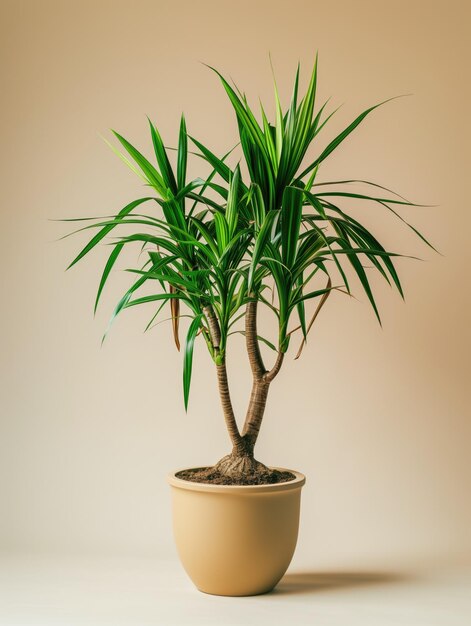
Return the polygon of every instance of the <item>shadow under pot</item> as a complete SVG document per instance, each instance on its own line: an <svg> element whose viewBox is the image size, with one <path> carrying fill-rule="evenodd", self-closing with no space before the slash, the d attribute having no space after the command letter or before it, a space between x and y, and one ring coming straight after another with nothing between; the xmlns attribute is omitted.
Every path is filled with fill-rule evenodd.
<svg viewBox="0 0 471 626"><path fill-rule="evenodd" d="M286 572L295 550L298 534L301 490L305 482L305 476L297 472L281 469L293 473L295 478L291 481L274 484L242 486L238 485L215 485L188 481L176 477L177 472L170 475L168 479L172 491L173 527L178 554L185 570L198 589L205 593L228 596L247 596L265 593L273 589Z"/></svg>

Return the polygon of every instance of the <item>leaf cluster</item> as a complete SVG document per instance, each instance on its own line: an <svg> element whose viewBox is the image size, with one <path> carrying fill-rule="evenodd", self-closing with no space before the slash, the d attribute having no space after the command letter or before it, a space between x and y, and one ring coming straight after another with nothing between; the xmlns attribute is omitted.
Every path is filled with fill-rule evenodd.
<svg viewBox="0 0 471 626"><path fill-rule="evenodd" d="M403 291L394 263L395 253L386 250L368 228L341 207L341 203L369 202L399 218L430 246L423 236L400 216L396 209L414 205L380 186L366 181L343 180L319 182L319 170L323 163L380 103L362 112L315 157L309 156L310 149L317 146L319 134L334 113L326 114L326 102L317 108L317 58L303 97L299 95L300 66L296 72L291 100L287 109L283 110L274 79L275 119L270 122L262 104L258 116L242 93L215 70L227 95L237 121L242 164L247 173L245 181L240 165L229 166L229 154L218 156L199 140L188 134L184 115L181 120L176 151L167 149L155 124L148 120L154 153L150 160L119 133L113 131L119 147L112 146L124 163L144 181L150 193L130 203L112 217L92 219L82 230L93 229L96 233L68 266L72 267L100 243L109 243L111 250L100 279L95 304L95 311L106 283L124 247L138 245L145 254L144 264L128 269L136 278L114 308L110 324L124 309L144 305L154 306L148 329L168 304L175 345L180 349L179 324L181 317L191 317L184 343L183 379L185 407L188 403L195 338L202 335L214 361L220 364L225 358L229 336L234 333L248 303L254 300L267 306L276 317L278 328L276 345L262 337L258 338L278 352L286 353L294 330L300 330L305 340L320 307L334 288L350 294L349 271L356 275L378 319L379 313L365 263L375 270L403 296ZM195 156L205 162L209 172L203 177L187 180L187 168L189 156ZM375 190L373 195L349 192L350 184L359 182ZM208 310L217 322L219 337L216 346L210 331ZM317 299L318 305L310 322L306 318L307 301ZM289 323L294 315L298 327L289 332ZM324 276L321 285L313 287L316 278Z"/></svg>

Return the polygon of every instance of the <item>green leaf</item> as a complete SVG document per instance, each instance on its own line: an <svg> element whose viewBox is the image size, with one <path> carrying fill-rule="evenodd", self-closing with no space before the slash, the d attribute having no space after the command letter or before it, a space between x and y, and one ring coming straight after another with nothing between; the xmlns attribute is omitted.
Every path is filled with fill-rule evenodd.
<svg viewBox="0 0 471 626"><path fill-rule="evenodd" d="M190 219L201 234L208 245L209 249L204 252L209 255L210 262L217 266L217 260L219 256L219 252L218 248L217 243L211 234L208 228L205 223L195 217ZM210 252L212 253L210 256Z"/></svg>
<svg viewBox="0 0 471 626"><path fill-rule="evenodd" d="M273 80L275 101L276 117L275 133L276 143L276 155L278 163L280 162L283 146L283 139L285 130L284 127L284 121L280 99L275 75L271 58L270 56L270 63L272 72Z"/></svg>
<svg viewBox="0 0 471 626"><path fill-rule="evenodd" d="M230 234L227 222L224 216L219 213L214 213L214 219L216 234L217 243L219 251L218 256L220 257L223 253L227 246L229 239Z"/></svg>
<svg viewBox="0 0 471 626"><path fill-rule="evenodd" d="M321 192L316 194L318 198L329 197L343 197L357 199L362 199L375 202L382 203L389 203L401 205L412 206L424 206L422 205L417 205L405 200L399 200L386 198L382 198L374 197L363 194L351 193L334 191L336 192Z"/></svg>
<svg viewBox="0 0 471 626"><path fill-rule="evenodd" d="M276 173L278 166L278 161L276 153L276 148L272 132L272 127L269 122L266 115L265 111L261 102L260 103L264 133L266 148L267 152L268 152L273 169Z"/></svg>
<svg viewBox="0 0 471 626"><path fill-rule="evenodd" d="M365 271L357 255L357 254L363 250L352 250L347 241L342 241L339 237L338 242L342 246L342 250L336 252L344 252L347 256L361 283L373 309L380 325L382 324L378 309Z"/></svg>
<svg viewBox="0 0 471 626"><path fill-rule="evenodd" d="M268 156L265 145L263 133L253 114L250 109L238 96L220 72L209 66L219 77L228 96L233 106L239 121L250 137L253 142L257 145L264 159L268 160Z"/></svg>
<svg viewBox="0 0 471 626"><path fill-rule="evenodd" d="M228 166L220 159L201 143L197 140L194 137L190 136L191 141L196 145L201 152L203 157L226 182L229 182L232 174L232 172Z"/></svg>
<svg viewBox="0 0 471 626"><path fill-rule="evenodd" d="M103 272L100 282L95 302L94 309L94 314L96 312L100 298L102 292L109 275L116 261L124 246L123 242L115 245L108 259Z"/></svg>
<svg viewBox="0 0 471 626"><path fill-rule="evenodd" d="M178 193L177 185L172 168L165 149L162 139L158 130L149 118L148 119L151 132L152 140L157 161L165 186L171 190L174 195Z"/></svg>
<svg viewBox="0 0 471 626"><path fill-rule="evenodd" d="M257 234L256 238L249 271L248 280L248 291L250 292L252 288L254 273L257 266L261 258L265 251L265 246L269 241L271 234L271 230L276 220L278 220L280 212L278 211L270 211L266 216L260 230Z"/></svg>
<svg viewBox="0 0 471 626"><path fill-rule="evenodd" d="M302 301L297 303L296 307L301 328L304 339L308 338L307 337L306 317L304 301ZM302 271L297 280L297 284L302 296L302 292L304 285L303 275Z"/></svg>
<svg viewBox="0 0 471 626"><path fill-rule="evenodd" d="M131 300L126 301L121 308L128 308L130 307L157 301L161 300L165 300L176 299L185 300L185 297L181 294L161 293L163 294L155 294L138 298Z"/></svg>
<svg viewBox="0 0 471 626"><path fill-rule="evenodd" d="M302 178L328 157L356 128L370 113L379 107L393 100L404 96L396 96L381 102L369 108L363 112L345 129L331 142L328 145L317 159L306 168L298 177L300 179Z"/></svg>
<svg viewBox="0 0 471 626"><path fill-rule="evenodd" d="M288 268L292 268L294 261L295 261L302 215L303 203L303 191L294 187L287 187L284 192L283 197L281 213L281 232L282 254L282 261Z"/></svg>
<svg viewBox="0 0 471 626"><path fill-rule="evenodd" d="M228 225L228 237L232 238L236 230L238 219L238 195L240 176L240 169L238 165L235 169L234 174L231 179L227 203L226 213L225 217Z"/></svg>
<svg viewBox="0 0 471 626"><path fill-rule="evenodd" d="M183 376L184 403L186 412L188 406L189 397L191 382L192 370L194 343L196 336L201 326L202 315L199 315L194 318L189 327L186 339L184 353Z"/></svg>
<svg viewBox="0 0 471 626"><path fill-rule="evenodd" d="M167 190L163 178L152 164L131 144L123 137L115 131L112 131L117 138L126 150L138 165L145 176L148 182L163 198L167 199Z"/></svg>
<svg viewBox="0 0 471 626"><path fill-rule="evenodd" d="M179 190L185 187L187 165L188 149L188 140L184 115L182 115L181 119L179 135L178 153L177 168L177 181Z"/></svg>
<svg viewBox="0 0 471 626"><path fill-rule="evenodd" d="M274 344L265 338L259 335L257 335L258 342L259 341L263 343L272 350L276 352L277 352L277 349ZM228 334L231 335L236 334L240 334L245 337L247 332L243 331L234 331Z"/></svg>
<svg viewBox="0 0 471 626"><path fill-rule="evenodd" d="M154 314L146 326L146 327L144 331L145 333L159 323L156 323L153 327L153 323L156 318L157 318L159 314L166 304L168 302L164 301L159 305L159 306Z"/></svg>
<svg viewBox="0 0 471 626"><path fill-rule="evenodd" d="M353 184L363 184L377 188L392 194L407 202L408 200L396 192L384 186L380 185L376 183L361 179L349 179L345 180L333 181L320 182L313 185L318 187L334 185Z"/></svg>
<svg viewBox="0 0 471 626"><path fill-rule="evenodd" d="M104 137L102 137L103 140L112 151L123 161L125 165L147 184L149 183L148 179L133 163L109 141Z"/></svg>
<svg viewBox="0 0 471 626"><path fill-rule="evenodd" d="M136 207L145 202L154 199L150 197L142 198L134 201L125 206L117 215L111 223L107 225L98 232L81 251L74 259L67 268L68 270L79 261L103 239L113 228L121 223L122 218L129 214Z"/></svg>
<svg viewBox="0 0 471 626"><path fill-rule="evenodd" d="M313 299L325 294L330 293L331 290L336 289L335 287L330 287L326 288L317 290L304 294L293 301L290 306L292 308L296 306L301 302L303 302L309 299Z"/></svg>

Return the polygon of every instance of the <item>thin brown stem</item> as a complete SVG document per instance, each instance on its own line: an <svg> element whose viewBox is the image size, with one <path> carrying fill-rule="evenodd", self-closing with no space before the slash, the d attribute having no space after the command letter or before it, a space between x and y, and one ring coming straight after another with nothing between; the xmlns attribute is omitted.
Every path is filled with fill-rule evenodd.
<svg viewBox="0 0 471 626"><path fill-rule="evenodd" d="M216 316L211 306L206 306L203 310L205 314L208 324L209 332L213 348L219 350L221 338L221 334L219 324Z"/></svg>
<svg viewBox="0 0 471 626"><path fill-rule="evenodd" d="M276 376L280 370L284 359L284 354L279 352L275 363L272 369L258 378L254 376L250 400L242 433L242 437L246 440L252 452L257 439L265 411L270 384Z"/></svg>
<svg viewBox="0 0 471 626"><path fill-rule="evenodd" d="M257 301L252 301L247 304L245 323L246 333L245 331L247 351L253 375L253 381L251 395L244 425L242 432L242 436L246 443L251 454L253 454L253 450L261 425L266 405L269 388L270 384L279 372L283 362L284 354L279 352L275 363L272 369L267 372L260 351L257 334Z"/></svg>
<svg viewBox="0 0 471 626"><path fill-rule="evenodd" d="M227 429L233 445L234 450L240 453L244 451L245 449L244 443L239 431L236 421L232 405L229 388L225 360L221 364L217 365L217 375L219 391L222 407Z"/></svg>
<svg viewBox="0 0 471 626"><path fill-rule="evenodd" d="M279 372L281 368L284 358L284 353L280 352L278 352L278 353L276 361L272 369L264 374L263 379L270 384Z"/></svg>
<svg viewBox="0 0 471 626"><path fill-rule="evenodd" d="M250 400L243 431L243 437L247 442L252 453L261 425L266 405L269 388L269 383L262 380L258 381L254 380L252 388Z"/></svg>
<svg viewBox="0 0 471 626"><path fill-rule="evenodd" d="M251 301L247 303L245 319L245 332L247 352L250 364L254 377L259 378L265 373L265 368L259 346L257 332L257 301Z"/></svg>
<svg viewBox="0 0 471 626"><path fill-rule="evenodd" d="M221 334L218 321L211 306L206 306L204 310L208 325L210 338L215 358L219 393L222 407L227 429L235 451L242 452L245 448L244 442L239 431L235 417L231 400L228 381L226 364L224 355L220 355L220 344Z"/></svg>

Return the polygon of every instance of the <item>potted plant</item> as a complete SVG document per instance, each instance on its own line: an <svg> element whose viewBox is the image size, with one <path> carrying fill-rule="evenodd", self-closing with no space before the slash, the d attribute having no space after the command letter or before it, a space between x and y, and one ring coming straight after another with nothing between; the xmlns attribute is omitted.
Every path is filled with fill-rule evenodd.
<svg viewBox="0 0 471 626"><path fill-rule="evenodd" d="M343 180L334 183L318 180L321 165L380 103L365 110L313 159L307 152L333 114L325 115L325 104L316 110L317 59L303 98L298 97L299 67L296 73L290 106L283 112L275 81L275 120L270 123L263 107L258 118L243 95L215 70L234 110L238 126L241 163L230 166L232 150L220 158L188 132L182 115L176 152L166 147L156 126L148 120L155 155L149 160L121 135L113 132L122 150L112 147L146 185L146 195L128 204L112 218L97 218L84 228L98 230L69 266L74 265L121 226L129 230L111 241L111 252L102 273L95 304L96 309L108 277L124 248L136 245L145 251L145 263L128 269L137 277L115 307L111 321L123 311L140 305L153 309L148 329L163 310L169 311L175 345L180 350L180 323L183 317L191 317L183 344L183 393L185 409L188 405L195 340L204 341L214 365L224 418L231 443L231 451L212 467L187 469L170 475L173 496L175 537L183 565L199 589L209 593L227 595L251 595L271 590L285 573L294 552L298 532L300 492L306 478L298 472L267 466L255 458L254 451L265 410L269 390L296 335L300 340L295 358L299 357L316 318L332 292L350 293L350 273L357 277L379 321L379 315L364 261L402 294L401 284L393 262L396 254L386 250L371 232L339 204L345 200L372 202L400 218L396 208L413 204L378 185L364 181ZM245 338L248 361L254 379L244 423L237 422L231 400L226 362L233 334L241 333ZM257 319L259 307L266 307L276 319L278 333L272 342L259 331ZM187 180L187 162L190 154L201 160L207 171L199 178ZM274 353L270 366L262 359L261 342L269 346ZM356 182L374 188L374 192L352 193L350 184ZM422 234L405 222L428 246ZM307 314L312 301L316 307ZM189 139L195 151L189 151Z"/></svg>

